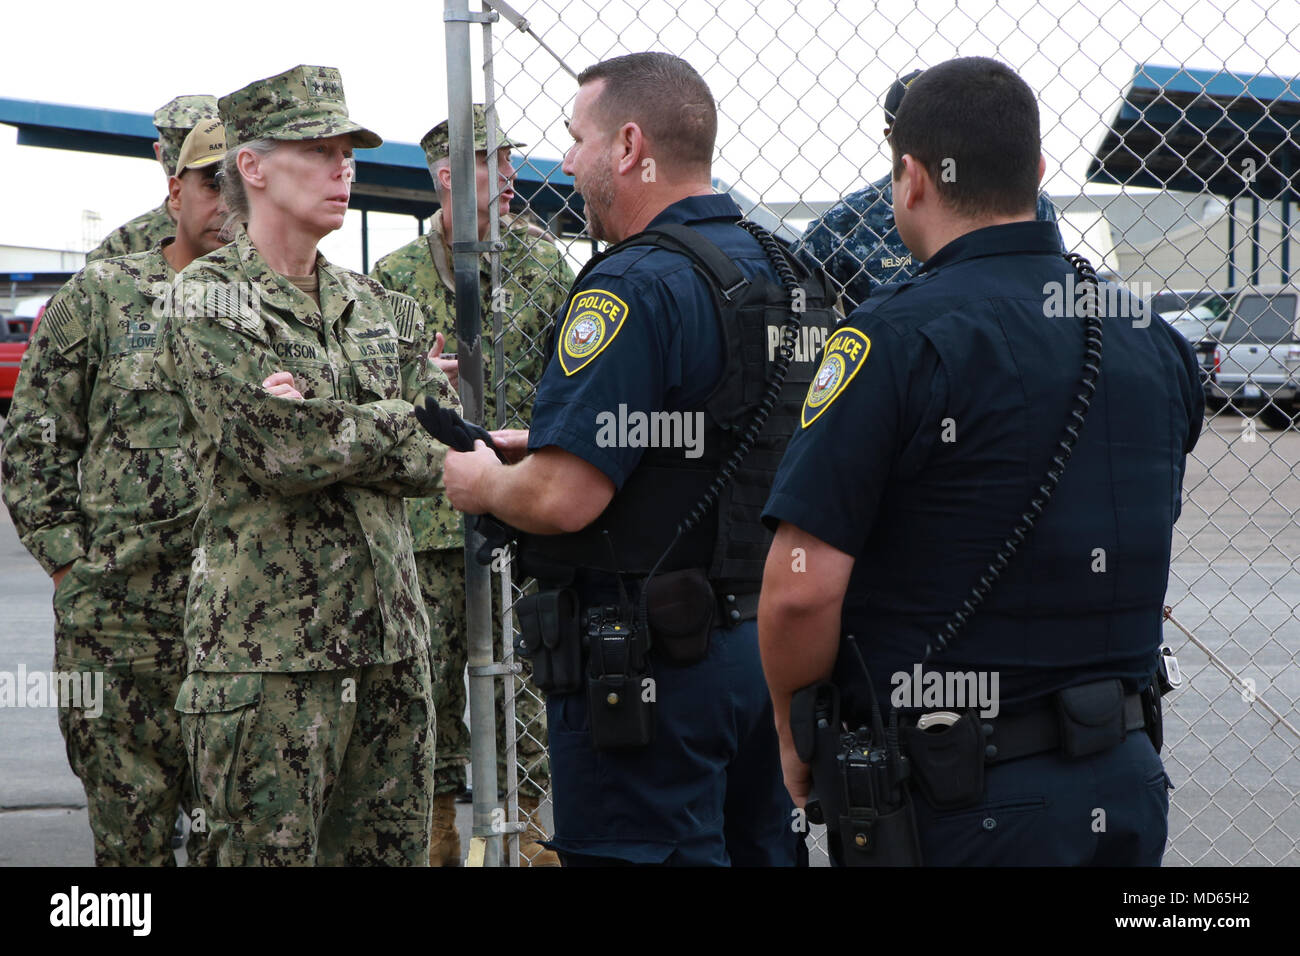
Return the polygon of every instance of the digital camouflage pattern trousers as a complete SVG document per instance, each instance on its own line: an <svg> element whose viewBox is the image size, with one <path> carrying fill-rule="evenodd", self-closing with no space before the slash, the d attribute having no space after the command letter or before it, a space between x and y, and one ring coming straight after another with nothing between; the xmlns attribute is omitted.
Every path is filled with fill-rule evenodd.
<svg viewBox="0 0 1300 956"><path fill-rule="evenodd" d="M430 621L435 704L437 713L437 740L434 778L436 794L456 792L466 787L465 769L470 759L470 737L463 718L466 707L465 674L468 658L464 557L463 549L422 551L415 554L421 589ZM545 708L539 690L526 678L515 699L518 762L520 766L519 790L522 795L540 797L549 786L546 746ZM497 680L495 690L496 736L498 792L503 794L506 778L503 681ZM493 630L497 660L501 659L502 610L498 575L492 575Z"/></svg>
<svg viewBox="0 0 1300 956"><path fill-rule="evenodd" d="M119 579L97 573L84 559L70 567L54 594L55 634L54 670L62 675L78 675L81 694L60 683L58 719L71 769L84 786L97 866L176 866L171 841L179 810L184 810L193 823L186 849L190 866L208 863L203 819L191 813L195 804L175 701L185 670L182 618L150 606ZM100 684L100 700L92 700L83 692Z"/></svg>
<svg viewBox="0 0 1300 956"><path fill-rule="evenodd" d="M431 823L434 724L428 655L423 654L397 662L337 670L287 673L190 673L183 683L177 704L195 785L207 817L210 851L217 865L428 865Z"/></svg>

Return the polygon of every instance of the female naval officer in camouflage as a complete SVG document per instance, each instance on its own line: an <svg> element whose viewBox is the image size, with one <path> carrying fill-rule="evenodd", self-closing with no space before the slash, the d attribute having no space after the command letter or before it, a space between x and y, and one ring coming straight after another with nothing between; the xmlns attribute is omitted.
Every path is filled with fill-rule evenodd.
<svg viewBox="0 0 1300 956"><path fill-rule="evenodd" d="M380 138L349 119L338 71L303 65L223 97L218 106L228 137L222 189L237 225L234 243L197 261L181 275L187 314L167 320L159 365L185 400L181 431L197 457L202 492L185 620L190 671L176 700L197 789L208 816L210 849L219 864L426 864L429 844L434 736L427 620L420 594L402 496L434 493L446 448L429 437L412 413L426 390L448 405L458 405L446 377L424 358L431 347L417 303L319 256L317 242L343 223L353 174L352 148L379 146Z"/></svg>

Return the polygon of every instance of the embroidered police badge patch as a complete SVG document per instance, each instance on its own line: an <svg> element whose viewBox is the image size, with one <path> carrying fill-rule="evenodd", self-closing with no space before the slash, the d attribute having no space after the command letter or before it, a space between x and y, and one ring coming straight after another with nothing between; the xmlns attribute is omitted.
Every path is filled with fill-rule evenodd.
<svg viewBox="0 0 1300 956"><path fill-rule="evenodd" d="M866 358L871 346L870 339L857 329L845 327L834 332L824 345L822 361L808 391L801 414L802 427L806 428L816 420L844 390L860 369Z"/></svg>
<svg viewBox="0 0 1300 956"><path fill-rule="evenodd" d="M558 358L566 376L571 376L594 360L598 354L606 348L622 328L628 313L627 304L620 298L602 289L588 289L573 295L558 341Z"/></svg>

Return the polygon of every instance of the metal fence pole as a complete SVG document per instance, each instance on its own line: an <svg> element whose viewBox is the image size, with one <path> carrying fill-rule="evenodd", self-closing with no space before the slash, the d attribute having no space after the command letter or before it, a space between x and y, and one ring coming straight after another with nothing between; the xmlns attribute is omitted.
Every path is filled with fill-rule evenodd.
<svg viewBox="0 0 1300 956"><path fill-rule="evenodd" d="M499 17L495 11L486 10L482 30L486 133L486 155L489 189L489 255L493 352L491 357L496 413L492 427L503 428L506 422L506 370L504 352L502 285L502 241L498 199L502 188L497 174L500 140L495 101L492 24ZM505 865L515 866L519 860L519 834L528 821L519 822L515 698L520 684L510 672L517 666L513 654L511 577L509 560L491 565L502 569L501 593L504 625L502 632L502 667L509 671L501 675L505 757L505 779L499 782L504 789L508 822L505 849Z"/></svg>
<svg viewBox="0 0 1300 956"><path fill-rule="evenodd" d="M444 11L448 84L449 157L455 200L452 212L452 245L455 288L460 396L467 421L483 422L483 382L479 274L479 257L484 248L478 236L473 134L470 23L482 21L482 15L470 15L467 0L446 0ZM465 538L465 576L471 736L471 763L473 783L473 841L469 860L488 866L501 865L501 840L505 819L498 803L493 689L497 668L494 662L491 622L490 571L473 558L482 539L467 528Z"/></svg>

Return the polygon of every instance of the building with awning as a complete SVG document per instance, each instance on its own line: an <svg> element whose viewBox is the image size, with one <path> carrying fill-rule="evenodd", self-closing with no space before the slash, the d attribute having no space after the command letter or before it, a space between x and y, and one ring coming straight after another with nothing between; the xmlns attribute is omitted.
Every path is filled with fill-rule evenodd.
<svg viewBox="0 0 1300 956"><path fill-rule="evenodd" d="M0 123L17 127L17 144L141 158L155 163L153 145L158 136L149 114L0 98ZM414 216L416 233L423 233L423 223L439 206L423 152L417 144L387 141L377 148L356 151L357 176L353 184L349 207L360 211L363 272L370 268L368 212L379 212ZM527 209L552 235L576 238L584 227L582 198L573 190L573 179L561 171L561 160L529 155L518 161L515 210ZM731 194L749 217L789 240L797 235L766 209L715 178L714 188Z"/></svg>
<svg viewBox="0 0 1300 956"><path fill-rule="evenodd" d="M1300 200L1300 79L1140 63L1087 170L1087 182L1215 195L1227 204L1221 235L1209 240L1221 249L1226 261L1221 284L1224 288L1256 282L1291 282L1292 205ZM1244 221L1238 212L1239 202L1249 206L1249 215ZM1266 224L1271 219L1269 206L1276 210L1276 227ZM1194 231L1181 239L1204 242Z"/></svg>

